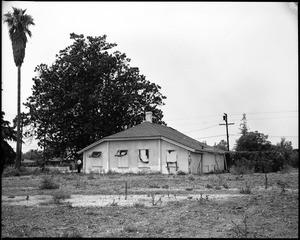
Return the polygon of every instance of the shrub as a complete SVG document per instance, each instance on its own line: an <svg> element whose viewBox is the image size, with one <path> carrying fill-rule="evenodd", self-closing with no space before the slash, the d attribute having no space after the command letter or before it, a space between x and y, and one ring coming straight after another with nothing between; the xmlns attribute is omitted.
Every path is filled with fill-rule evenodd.
<svg viewBox="0 0 300 240"><path fill-rule="evenodd" d="M206 184L205 187L208 188L213 188L213 186L209 184Z"/></svg>
<svg viewBox="0 0 300 240"><path fill-rule="evenodd" d="M289 165L285 164L280 171L280 173L284 173L282 174L286 173L290 173L292 169L293 168Z"/></svg>
<svg viewBox="0 0 300 240"><path fill-rule="evenodd" d="M298 151L293 151L291 155L290 160L292 166L298 168L299 166L299 162Z"/></svg>
<svg viewBox="0 0 300 240"><path fill-rule="evenodd" d="M70 192L67 191L62 189L59 189L57 190L52 193L52 197L53 197L55 203L59 203L62 199L63 200L71 198L71 196Z"/></svg>
<svg viewBox="0 0 300 240"><path fill-rule="evenodd" d="M215 186L216 191L217 190L220 190L222 188L219 186Z"/></svg>
<svg viewBox="0 0 300 240"><path fill-rule="evenodd" d="M223 183L223 187L226 189L228 189L230 187L226 184L228 183Z"/></svg>
<svg viewBox="0 0 300 240"><path fill-rule="evenodd" d="M56 182L55 181L53 178L53 176L49 177L51 176L43 176L42 181L40 187L40 189L57 189L59 188L59 184Z"/></svg>
<svg viewBox="0 0 300 240"><path fill-rule="evenodd" d="M177 170L177 175L186 175L187 173L181 170L179 170L178 172Z"/></svg>
<svg viewBox="0 0 300 240"><path fill-rule="evenodd" d="M159 183L153 183L155 184L150 184L148 185L150 189L151 188L160 188L158 184Z"/></svg>
<svg viewBox="0 0 300 240"><path fill-rule="evenodd" d="M169 187L169 185L165 184L161 186L163 187L162 188L168 189Z"/></svg>
<svg viewBox="0 0 300 240"><path fill-rule="evenodd" d="M113 175L120 174L118 172L111 170L109 170L105 173L108 175Z"/></svg>
<svg viewBox="0 0 300 240"><path fill-rule="evenodd" d="M143 203L135 203L134 202L133 207L138 208L144 208L145 206L145 204Z"/></svg>
<svg viewBox="0 0 300 240"><path fill-rule="evenodd" d="M250 186L246 184L246 187L241 189L240 192L242 194L251 194L251 187Z"/></svg>
<svg viewBox="0 0 300 240"><path fill-rule="evenodd" d="M188 180L193 181L195 180L195 177L194 176L190 174L189 176L188 174Z"/></svg>

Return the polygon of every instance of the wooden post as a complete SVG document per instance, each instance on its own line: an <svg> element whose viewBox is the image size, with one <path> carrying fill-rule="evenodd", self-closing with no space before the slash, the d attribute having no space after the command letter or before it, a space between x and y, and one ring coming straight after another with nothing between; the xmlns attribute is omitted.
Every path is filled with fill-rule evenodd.
<svg viewBox="0 0 300 240"><path fill-rule="evenodd" d="M125 200L127 200L127 181L125 181Z"/></svg>

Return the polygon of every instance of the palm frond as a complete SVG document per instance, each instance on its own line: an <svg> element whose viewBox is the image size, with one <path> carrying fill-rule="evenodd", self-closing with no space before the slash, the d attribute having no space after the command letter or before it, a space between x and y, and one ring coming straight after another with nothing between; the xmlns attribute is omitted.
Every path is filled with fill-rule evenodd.
<svg viewBox="0 0 300 240"><path fill-rule="evenodd" d="M3 21L8 24L9 36L12 42L13 51L14 59L16 66L21 66L21 63L22 65L25 54L25 50L27 41L27 38L26 33L31 38L32 34L28 26L35 25L32 16L25 14L26 10L27 9L23 10L18 8L12 7L13 8L13 12L9 12L3 15Z"/></svg>

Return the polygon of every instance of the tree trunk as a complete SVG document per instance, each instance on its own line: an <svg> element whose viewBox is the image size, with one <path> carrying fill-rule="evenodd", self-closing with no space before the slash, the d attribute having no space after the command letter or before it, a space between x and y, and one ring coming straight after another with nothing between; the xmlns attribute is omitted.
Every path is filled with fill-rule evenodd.
<svg viewBox="0 0 300 240"><path fill-rule="evenodd" d="M21 116L20 112L21 102L21 66L18 66L18 85L17 108L17 141L16 152L16 156L15 169L18 169L19 171L21 164L21 135L20 126Z"/></svg>

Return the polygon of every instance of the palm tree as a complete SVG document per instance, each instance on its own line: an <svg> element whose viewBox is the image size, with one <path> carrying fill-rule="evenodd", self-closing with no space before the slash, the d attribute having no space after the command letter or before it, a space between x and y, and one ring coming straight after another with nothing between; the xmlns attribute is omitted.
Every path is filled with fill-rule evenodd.
<svg viewBox="0 0 300 240"><path fill-rule="evenodd" d="M20 110L21 76L21 66L23 62L25 55L25 51L27 40L26 33L30 37L33 35L29 29L29 25L34 25L33 18L29 15L25 14L26 10L19 9L13 7L13 12L9 12L5 14L3 19L4 23L7 23L9 32L9 36L12 43L13 55L15 64L18 69L18 89L17 114L18 118L17 123L17 138L16 157L15 168L20 170L21 162L21 144L20 121Z"/></svg>

